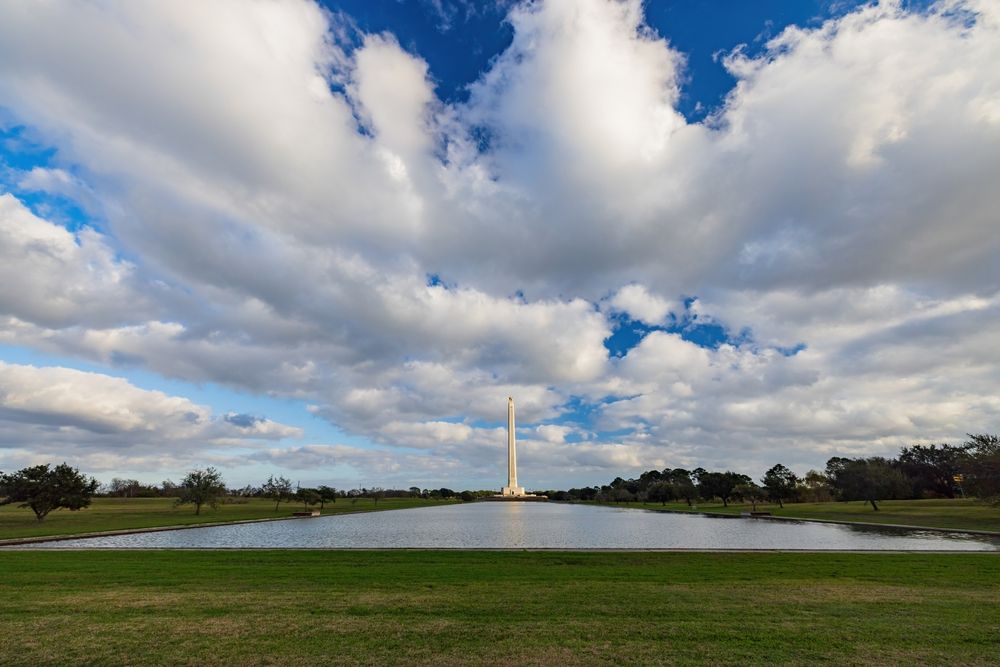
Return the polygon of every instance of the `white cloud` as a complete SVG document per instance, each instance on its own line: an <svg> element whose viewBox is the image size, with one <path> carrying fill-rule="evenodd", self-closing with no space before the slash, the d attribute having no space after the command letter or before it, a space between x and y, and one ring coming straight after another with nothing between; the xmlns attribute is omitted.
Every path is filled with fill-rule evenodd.
<svg viewBox="0 0 1000 667"><path fill-rule="evenodd" d="M17 199L9 194L0 194L0 285L0 312L50 326L101 325L126 321L153 311L153 306L135 283L132 265L117 259L113 250L99 233L86 228L75 234L35 216Z"/></svg>
<svg viewBox="0 0 1000 667"><path fill-rule="evenodd" d="M92 193L75 177L62 169L56 168L52 169L40 167L34 167L24 174L17 183L17 187L23 190L44 192L67 197L73 199L86 201L92 199Z"/></svg>
<svg viewBox="0 0 1000 667"><path fill-rule="evenodd" d="M139 469L153 459L175 470L199 463L205 455L218 457L218 450L254 446L254 442L301 437L301 429L260 418L230 414L218 416L209 408L184 398L137 387L122 378L61 367L39 367L0 362L0 461L19 463L27 451L33 460L41 456L79 460L89 465L89 471L107 470L102 466L112 464L130 470Z"/></svg>
<svg viewBox="0 0 1000 667"><path fill-rule="evenodd" d="M552 424L541 425L535 428L539 438L545 442L553 444L561 444L566 441L566 437L575 432L575 429L571 426Z"/></svg>
<svg viewBox="0 0 1000 667"><path fill-rule="evenodd" d="M663 298L649 292L645 286L636 284L623 286L611 299L610 304L613 309L630 314L632 318L651 325L659 325L663 324L671 312L678 313L681 309L678 304L669 302Z"/></svg>

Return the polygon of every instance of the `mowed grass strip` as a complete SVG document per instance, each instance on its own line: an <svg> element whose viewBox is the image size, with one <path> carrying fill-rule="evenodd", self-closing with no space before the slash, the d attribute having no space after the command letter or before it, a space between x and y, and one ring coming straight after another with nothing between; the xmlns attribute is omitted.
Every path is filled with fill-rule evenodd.
<svg viewBox="0 0 1000 667"><path fill-rule="evenodd" d="M490 665L714 664L995 664L1000 651L1000 557L996 554L856 554L371 551L167 551L131 552L80 551L76 552L0 552L0 664L197 665L434 664Z"/></svg>
<svg viewBox="0 0 1000 667"><path fill-rule="evenodd" d="M11 505L0 506L0 540L31 537L70 535L95 532L192 525L208 523L278 518L288 518L295 512L304 509L301 503L281 503L277 511L273 501L260 498L242 499L237 502L220 503L215 510L204 505L199 516L195 514L193 505L176 506L171 498L94 498L91 507L76 511L60 510L51 513L41 522L37 522L32 510ZM371 498L356 499L340 499L335 503L327 503L323 511L323 515L450 504L454 501L425 500L420 498L382 499L376 504Z"/></svg>
<svg viewBox="0 0 1000 667"><path fill-rule="evenodd" d="M1000 507L971 499L933 499L929 500L896 500L879 502L879 511L874 511L871 506L861 501L814 503L785 503L784 508L768 503L757 503L757 510L772 512L773 516L806 519L900 525L958 530L976 530L1000 532ZM736 515L752 509L752 505L730 502L727 508L721 503L696 503L692 508L683 503L649 503L633 502L627 504L601 503L619 507L634 507L639 509L682 511Z"/></svg>

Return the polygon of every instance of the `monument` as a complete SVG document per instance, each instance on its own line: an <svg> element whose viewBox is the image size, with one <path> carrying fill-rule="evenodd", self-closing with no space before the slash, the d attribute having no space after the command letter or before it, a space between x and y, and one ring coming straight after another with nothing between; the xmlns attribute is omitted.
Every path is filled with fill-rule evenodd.
<svg viewBox="0 0 1000 667"><path fill-rule="evenodd" d="M515 412L514 401L512 397L508 397L507 432L507 472L508 476L507 485L503 487L499 495L485 497L484 500L542 501L547 501L547 496L526 493L523 487L518 485L517 474L516 447L515 422Z"/></svg>
<svg viewBox="0 0 1000 667"><path fill-rule="evenodd" d="M508 397L507 431L508 435L508 484L502 488L501 495L508 497L519 497L527 495L522 487L517 484L516 456L515 413L514 401L512 397Z"/></svg>

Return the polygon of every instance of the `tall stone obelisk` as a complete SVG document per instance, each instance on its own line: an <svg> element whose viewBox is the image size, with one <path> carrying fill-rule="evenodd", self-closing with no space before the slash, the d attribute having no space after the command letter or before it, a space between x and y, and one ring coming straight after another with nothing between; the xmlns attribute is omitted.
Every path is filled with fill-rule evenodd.
<svg viewBox="0 0 1000 667"><path fill-rule="evenodd" d="M519 486L517 482L516 459L515 416L514 399L508 396L508 485L502 488L501 496L525 496L526 494L523 487Z"/></svg>

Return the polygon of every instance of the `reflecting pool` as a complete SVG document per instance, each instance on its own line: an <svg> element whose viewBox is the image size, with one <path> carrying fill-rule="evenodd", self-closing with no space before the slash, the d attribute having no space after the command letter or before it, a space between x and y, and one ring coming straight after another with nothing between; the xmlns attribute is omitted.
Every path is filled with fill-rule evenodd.
<svg viewBox="0 0 1000 667"><path fill-rule="evenodd" d="M597 549L895 550L975 550L1000 551L1000 539L987 536L915 530L861 527L800 521L784 521L657 512L634 509L555 503L484 502L409 509L99 537L37 543L23 548L424 548Z"/></svg>

